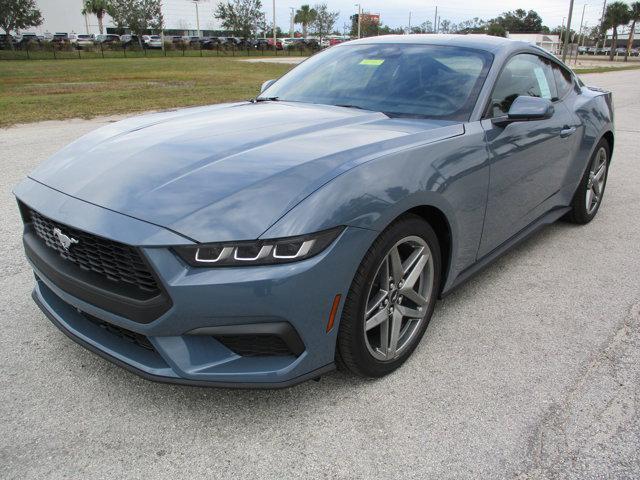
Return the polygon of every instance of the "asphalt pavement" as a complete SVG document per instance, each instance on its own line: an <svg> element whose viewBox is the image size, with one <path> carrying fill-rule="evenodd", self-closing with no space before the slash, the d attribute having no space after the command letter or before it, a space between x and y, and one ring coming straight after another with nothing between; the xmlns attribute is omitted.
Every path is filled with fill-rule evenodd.
<svg viewBox="0 0 640 480"><path fill-rule="evenodd" d="M139 378L83 349L56 330L29 298L34 280L21 251L21 223L10 189L47 156L75 138L114 119L74 120L31 124L0 130L0 294L0 479L80 478L84 479L223 478L256 479L322 478L475 479L640 479L640 93L640 70L582 76L585 82L614 90L617 132L614 157L603 204L594 222L583 227L560 223L547 227L441 302L421 344L403 368L382 380L366 381L337 372L292 388L278 391L225 390L155 384Z"/></svg>

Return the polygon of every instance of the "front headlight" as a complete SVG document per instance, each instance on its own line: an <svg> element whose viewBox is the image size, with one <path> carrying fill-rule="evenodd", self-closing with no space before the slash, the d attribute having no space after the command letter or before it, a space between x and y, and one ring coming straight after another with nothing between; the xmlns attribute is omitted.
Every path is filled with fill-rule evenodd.
<svg viewBox="0 0 640 480"><path fill-rule="evenodd" d="M226 242L193 245L180 247L174 247L175 252L185 261L192 266L199 267L252 266L261 265L269 265L287 263L303 260L318 254L330 245L344 229L342 226L306 235L285 238L250 241Z"/></svg>

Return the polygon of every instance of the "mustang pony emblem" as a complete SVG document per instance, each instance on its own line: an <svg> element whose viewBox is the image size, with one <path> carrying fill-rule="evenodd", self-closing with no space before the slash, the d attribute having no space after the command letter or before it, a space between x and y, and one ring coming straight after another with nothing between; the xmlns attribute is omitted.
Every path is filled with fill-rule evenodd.
<svg viewBox="0 0 640 480"><path fill-rule="evenodd" d="M72 244L76 244L80 242L77 239L70 237L64 234L60 229L56 227L56 228L53 229L53 232L64 249L67 250L71 247Z"/></svg>

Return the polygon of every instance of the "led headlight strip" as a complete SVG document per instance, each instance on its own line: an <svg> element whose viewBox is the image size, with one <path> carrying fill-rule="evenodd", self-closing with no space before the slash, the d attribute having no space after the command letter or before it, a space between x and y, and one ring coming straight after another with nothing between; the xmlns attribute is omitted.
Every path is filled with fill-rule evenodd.
<svg viewBox="0 0 640 480"><path fill-rule="evenodd" d="M185 261L192 266L199 267L218 267L268 265L294 262L309 258L323 251L335 240L344 229L344 227L338 227L306 235L284 238L251 241L225 242L174 247L175 252Z"/></svg>

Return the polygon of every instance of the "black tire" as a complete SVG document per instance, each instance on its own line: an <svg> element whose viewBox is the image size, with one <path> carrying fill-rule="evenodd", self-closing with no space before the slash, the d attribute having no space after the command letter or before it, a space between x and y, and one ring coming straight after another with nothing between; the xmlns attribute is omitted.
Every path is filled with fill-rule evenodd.
<svg viewBox="0 0 640 480"><path fill-rule="evenodd" d="M341 370L347 370L359 376L372 378L384 376L392 372L402 365L413 352L424 334L432 315L440 288L441 270L441 251L436 234L429 224L418 216L408 214L401 217L384 230L374 242L365 255L355 275L346 299L341 318L336 347L336 363ZM370 291L380 264L396 242L409 236L417 236L424 240L430 248L433 260L433 281L425 311L424 319L401 354L392 360L382 361L374 357L367 348L364 330L366 299Z"/></svg>
<svg viewBox="0 0 640 480"><path fill-rule="evenodd" d="M608 175L608 171L610 163L610 147L608 141L603 138L597 145L588 163L583 176L571 202L571 210L564 218L566 221L577 224L587 224L595 217L601 205L606 185ZM589 211L587 207L585 198L590 187L590 183L591 167L596 157L602 149L606 152L606 169L604 175L604 182L601 190L599 199L593 210Z"/></svg>

